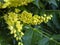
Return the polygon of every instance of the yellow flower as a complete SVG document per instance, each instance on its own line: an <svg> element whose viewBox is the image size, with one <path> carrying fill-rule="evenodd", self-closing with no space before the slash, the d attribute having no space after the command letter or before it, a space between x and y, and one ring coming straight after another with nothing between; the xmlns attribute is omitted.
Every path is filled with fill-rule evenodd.
<svg viewBox="0 0 60 45"><path fill-rule="evenodd" d="M9 2L7 2L3 4L2 7L3 8L9 7L8 6L12 3Z"/></svg>
<svg viewBox="0 0 60 45"><path fill-rule="evenodd" d="M50 18L54 17L52 15L46 16L48 15L44 14L44 22L46 23L50 20L52 19Z"/></svg>
<svg viewBox="0 0 60 45"><path fill-rule="evenodd" d="M14 26L12 26L7 27L11 30L15 29L12 27Z"/></svg>
<svg viewBox="0 0 60 45"><path fill-rule="evenodd" d="M25 23L30 24L32 19L32 13L28 13L27 11L23 11L21 15L20 16L20 21L24 21L22 22Z"/></svg>
<svg viewBox="0 0 60 45"><path fill-rule="evenodd" d="M35 0L5 0L3 1L7 4L7 3L11 3L8 5L8 7L15 7L19 6L26 5L29 3L33 2ZM5 5L5 9L7 7L7 5Z"/></svg>
<svg viewBox="0 0 60 45"><path fill-rule="evenodd" d="M17 8L15 8L15 12L18 13L19 13L20 11L22 11Z"/></svg>
<svg viewBox="0 0 60 45"><path fill-rule="evenodd" d="M19 19L18 18L17 14L16 14L12 12L11 12L9 13L7 14L9 15L5 15L4 18L5 19L7 24L10 26L14 26L15 22Z"/></svg>
<svg viewBox="0 0 60 45"><path fill-rule="evenodd" d="M9 33L12 34L14 33L13 30Z"/></svg>
<svg viewBox="0 0 60 45"><path fill-rule="evenodd" d="M17 32L16 29L12 29L15 31L13 33L15 34ZM11 29L11 31L12 31L12 30Z"/></svg>
<svg viewBox="0 0 60 45"><path fill-rule="evenodd" d="M19 33L20 31L21 33L22 27L24 25L20 24L20 21L19 21L16 22L16 27Z"/></svg>
<svg viewBox="0 0 60 45"><path fill-rule="evenodd" d="M32 25L36 25L42 23L43 21L42 17L38 16L39 15L34 15L32 18Z"/></svg>
<svg viewBox="0 0 60 45"><path fill-rule="evenodd" d="M23 43L22 42L18 42L18 45L23 45Z"/></svg>
<svg viewBox="0 0 60 45"><path fill-rule="evenodd" d="M9 14L9 17L7 18L11 18L9 19L15 22L18 20L18 17L16 13L11 12L7 14Z"/></svg>

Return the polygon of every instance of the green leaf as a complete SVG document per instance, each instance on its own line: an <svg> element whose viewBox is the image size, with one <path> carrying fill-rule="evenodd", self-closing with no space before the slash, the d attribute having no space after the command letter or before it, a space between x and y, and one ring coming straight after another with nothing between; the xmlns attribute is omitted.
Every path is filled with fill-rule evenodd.
<svg viewBox="0 0 60 45"><path fill-rule="evenodd" d="M42 2L39 1L41 0L36 0L32 3L35 4L40 10L40 8L44 8L44 6Z"/></svg>
<svg viewBox="0 0 60 45"><path fill-rule="evenodd" d="M58 41L60 41L60 34L55 34L57 35L54 35L51 37Z"/></svg>
<svg viewBox="0 0 60 45"><path fill-rule="evenodd" d="M27 30L23 38L24 45L31 45L32 38L33 34L33 31L31 30Z"/></svg>
<svg viewBox="0 0 60 45"><path fill-rule="evenodd" d="M4 0L0 0L0 2L4 2Z"/></svg>
<svg viewBox="0 0 60 45"><path fill-rule="evenodd" d="M48 1L51 5L52 4L58 7L57 2L56 4L56 0L50 0Z"/></svg>
<svg viewBox="0 0 60 45"><path fill-rule="evenodd" d="M56 28L60 29L60 25L58 21L58 17L55 13L52 20L54 24L56 27Z"/></svg>
<svg viewBox="0 0 60 45"><path fill-rule="evenodd" d="M35 0L33 3L39 8L40 8L39 5L39 0Z"/></svg>
<svg viewBox="0 0 60 45"><path fill-rule="evenodd" d="M38 44L39 45L48 45L49 38L48 40L48 38L44 38L40 40Z"/></svg>
<svg viewBox="0 0 60 45"><path fill-rule="evenodd" d="M23 37L23 41L24 45L34 45L38 45L38 41L42 39L43 37L37 32L31 29L28 29L25 33L25 35ZM28 43L29 44L27 44L27 43Z"/></svg>

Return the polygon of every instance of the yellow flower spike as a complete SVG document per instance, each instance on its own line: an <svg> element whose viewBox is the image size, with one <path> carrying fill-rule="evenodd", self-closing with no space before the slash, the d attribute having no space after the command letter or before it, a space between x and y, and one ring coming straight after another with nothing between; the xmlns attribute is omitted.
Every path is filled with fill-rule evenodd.
<svg viewBox="0 0 60 45"><path fill-rule="evenodd" d="M14 24L18 19L18 18L17 14L13 13L14 12L9 12L8 15L5 15L4 18L5 19L7 24L10 26L14 26Z"/></svg>
<svg viewBox="0 0 60 45"><path fill-rule="evenodd" d="M20 31L21 33L22 27L24 25L20 24L20 21L19 21L16 22L16 27L19 33Z"/></svg>
<svg viewBox="0 0 60 45"><path fill-rule="evenodd" d="M43 15L45 16L40 16L36 15L32 16L32 13L26 12L28 11L24 11L21 13L20 20L21 21L24 23L35 25L39 24L46 21L47 23L48 21L49 20L51 19L50 16L46 16L46 14ZM48 19L48 18L49 18L50 19Z"/></svg>
<svg viewBox="0 0 60 45"><path fill-rule="evenodd" d="M11 3L7 6L10 7L15 7L25 5L29 5L27 4L34 1L32 0L4 0L5 3L9 3L7 2Z"/></svg>

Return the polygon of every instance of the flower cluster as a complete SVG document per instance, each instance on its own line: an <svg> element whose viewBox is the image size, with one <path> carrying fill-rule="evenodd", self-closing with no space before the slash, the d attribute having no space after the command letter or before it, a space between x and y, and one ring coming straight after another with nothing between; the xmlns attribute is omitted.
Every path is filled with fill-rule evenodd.
<svg viewBox="0 0 60 45"><path fill-rule="evenodd" d="M23 11L19 16L20 21L22 21L24 23L30 24L32 21L32 13L28 13L27 11Z"/></svg>
<svg viewBox="0 0 60 45"><path fill-rule="evenodd" d="M18 40L23 40L21 38L24 34L22 31L23 24L21 24L21 23L18 19L18 15L16 13L12 12L9 13L4 16L4 18L5 20L8 25L8 29L9 28L11 32L9 33L14 34L14 36L18 42Z"/></svg>
<svg viewBox="0 0 60 45"><path fill-rule="evenodd" d="M45 13L44 15L45 19L44 17L44 22L46 23L50 20L52 19L50 18L54 17L52 15L48 15L48 17Z"/></svg>
<svg viewBox="0 0 60 45"><path fill-rule="evenodd" d="M49 19L50 21L52 17L52 15L47 16L45 13L43 16L34 15L33 17L33 14L26 11L21 12L23 13L18 13L19 11L19 9L15 9L15 12L10 12L7 14L5 14L4 18L7 24L8 24L8 28L9 28L11 32L10 33L15 35L13 36L17 39L15 40L21 40L19 41L23 40L21 39L24 34L22 31L23 25L26 24L34 25L41 24L43 22L47 23ZM23 43L19 42L17 43L20 45Z"/></svg>
<svg viewBox="0 0 60 45"><path fill-rule="evenodd" d="M40 16L36 15L33 16L33 14L26 11L24 11L20 14L19 18L21 22L22 21L24 23L28 24L35 25L39 24L43 22L47 23L49 19L50 21L52 17L52 15L47 16L45 13L44 16Z"/></svg>
<svg viewBox="0 0 60 45"><path fill-rule="evenodd" d="M5 3L3 4L2 8L11 7L15 7L19 6L26 5L34 0L4 0Z"/></svg>

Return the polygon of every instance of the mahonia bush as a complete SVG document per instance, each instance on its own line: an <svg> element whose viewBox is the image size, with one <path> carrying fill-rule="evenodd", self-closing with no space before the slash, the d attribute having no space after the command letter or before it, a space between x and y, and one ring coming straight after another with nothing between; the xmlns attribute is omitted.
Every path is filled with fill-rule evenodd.
<svg viewBox="0 0 60 45"><path fill-rule="evenodd" d="M36 14L32 15L34 14L30 12L27 12L25 9L23 12L19 13L21 10L17 8L15 8L15 9L14 13L12 10L12 12L8 12L8 13L4 15L4 18L7 24L8 24L8 28L10 29L10 34L14 34L14 36L18 42L19 40L21 41L17 43L19 44L17 45L23 45L22 41L22 37L24 34L22 30L24 24L33 25L37 25L42 23L43 22L47 23L50 19L51 21L52 15L48 15L48 17L45 13L43 16L40 16ZM4 0L4 3L1 3L0 1L0 8L5 8L10 7L8 8L13 7L17 7L20 6L25 5L29 5L27 4L33 1L34 0Z"/></svg>
<svg viewBox="0 0 60 45"><path fill-rule="evenodd" d="M46 16L46 14L43 15L45 16L41 16L35 15L33 17L32 13L30 13L24 10L22 13L18 14L13 12L9 12L8 14L5 14L4 19L5 19L7 24L8 24L8 28L9 28L11 32L10 33L15 35L13 36L17 39L15 40L21 40L22 42L22 39L21 39L24 34L22 31L23 24L27 24L34 25L41 24L43 22L47 23L49 19L50 21L52 17L52 15ZM18 10L18 12L19 12L19 11ZM17 32L18 32L18 33L17 34ZM20 45L20 42L19 43ZM22 44L22 43L21 42L21 44Z"/></svg>

